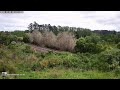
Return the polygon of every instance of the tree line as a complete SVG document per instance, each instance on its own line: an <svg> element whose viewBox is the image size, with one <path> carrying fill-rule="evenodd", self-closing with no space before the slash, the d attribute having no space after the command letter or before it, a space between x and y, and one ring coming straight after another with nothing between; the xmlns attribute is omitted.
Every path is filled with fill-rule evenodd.
<svg viewBox="0 0 120 90"><path fill-rule="evenodd" d="M30 23L28 26L28 30L25 31L28 32L38 31L42 32L47 31L51 31L56 35L61 32L66 32L64 31L69 32L75 33L74 34L75 36L78 40L81 36L82 37L90 36L94 33L98 35L100 35L100 37L104 40L108 42L113 42L113 40L116 44L117 43L120 41L119 37L120 39L120 32L118 32L114 30L93 30L85 28L76 27L62 26L58 25L58 26L53 25L52 27L50 24L43 24L41 25L35 22L34 23Z"/></svg>

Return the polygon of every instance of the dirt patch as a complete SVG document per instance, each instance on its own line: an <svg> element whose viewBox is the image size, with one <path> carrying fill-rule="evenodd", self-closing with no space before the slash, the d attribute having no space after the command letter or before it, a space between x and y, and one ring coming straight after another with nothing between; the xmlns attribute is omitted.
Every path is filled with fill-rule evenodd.
<svg viewBox="0 0 120 90"><path fill-rule="evenodd" d="M46 52L51 52L60 53L64 51L62 51L56 50L44 47L36 46L38 45L29 44L32 48L34 50L41 52L48 53Z"/></svg>

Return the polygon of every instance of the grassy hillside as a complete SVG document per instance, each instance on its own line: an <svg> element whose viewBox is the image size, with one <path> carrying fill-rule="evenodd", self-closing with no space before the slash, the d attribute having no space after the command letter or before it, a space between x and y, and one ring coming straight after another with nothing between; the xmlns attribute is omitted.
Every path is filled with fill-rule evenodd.
<svg viewBox="0 0 120 90"><path fill-rule="evenodd" d="M49 32L40 33L40 32L27 33L22 31L22 32L16 31L18 32L0 32L0 72L1 74L4 68L9 74L24 74L26 75L18 76L8 76L5 78L12 79L119 79L120 77L120 44L110 40L107 40L112 38L108 36L106 40L103 40L103 36L98 34L94 34L94 33L90 36L81 37L77 39L74 35L67 32L58 33L58 35L54 35L53 33ZM117 38L114 40L118 40ZM1 75L0 78L2 79Z"/></svg>

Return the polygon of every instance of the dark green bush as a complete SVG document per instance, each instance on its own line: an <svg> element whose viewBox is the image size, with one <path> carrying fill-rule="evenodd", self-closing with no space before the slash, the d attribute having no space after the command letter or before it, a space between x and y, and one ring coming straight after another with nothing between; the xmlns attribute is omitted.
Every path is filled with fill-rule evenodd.
<svg viewBox="0 0 120 90"><path fill-rule="evenodd" d="M32 70L34 71L39 70L41 69L40 62L34 61L36 62L33 62L31 66L32 66L31 69Z"/></svg>
<svg viewBox="0 0 120 90"><path fill-rule="evenodd" d="M97 67L99 70L108 71L115 70L120 64L120 51L114 50L111 50L104 52L99 55L97 63L98 62L97 64L96 62L96 66L99 66Z"/></svg>
<svg viewBox="0 0 120 90"><path fill-rule="evenodd" d="M115 72L115 75L120 75L120 67L117 67L114 72Z"/></svg>
<svg viewBox="0 0 120 90"><path fill-rule="evenodd" d="M104 46L103 48L102 44L97 44L87 40L86 38L79 38L77 42L76 41L76 45L75 49L77 52L86 53L86 52L93 53L99 53L104 50Z"/></svg>
<svg viewBox="0 0 120 90"><path fill-rule="evenodd" d="M117 48L120 49L120 41L117 45Z"/></svg>
<svg viewBox="0 0 120 90"><path fill-rule="evenodd" d="M32 48L31 50L31 46L27 45L26 46L24 50L23 48L23 52L28 53L33 53Z"/></svg>
<svg viewBox="0 0 120 90"><path fill-rule="evenodd" d="M14 41L12 41L8 46L9 49L14 49L12 50L16 49L16 47L17 43Z"/></svg>
<svg viewBox="0 0 120 90"><path fill-rule="evenodd" d="M25 34L23 38L23 42L28 43L29 43L29 38L27 34Z"/></svg>
<svg viewBox="0 0 120 90"><path fill-rule="evenodd" d="M18 41L18 40L16 35L12 35L9 31L8 33L4 32L5 33L1 33L0 36L0 44L8 45L13 41Z"/></svg>

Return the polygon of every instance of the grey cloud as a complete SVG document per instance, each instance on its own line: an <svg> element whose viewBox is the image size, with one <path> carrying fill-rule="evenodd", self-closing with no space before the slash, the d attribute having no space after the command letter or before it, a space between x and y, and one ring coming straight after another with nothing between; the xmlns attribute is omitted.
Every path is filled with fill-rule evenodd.
<svg viewBox="0 0 120 90"><path fill-rule="evenodd" d="M118 12L114 12L114 11L109 13L105 13L105 17L104 15L99 15L95 13L97 12L85 12L81 14L84 14L84 18L87 18L95 20L97 23L105 25L111 25L118 29L120 28L120 12L116 11ZM104 12L103 11L103 13L104 13ZM114 15L111 15L112 14Z"/></svg>
<svg viewBox="0 0 120 90"><path fill-rule="evenodd" d="M92 24L92 21L96 22L97 24L106 25L114 26L114 27L119 29L120 23L120 12L113 12L115 11L108 13L100 12L103 14L99 14L98 11L71 11L71 12L67 14L67 12L63 13L64 12L43 12L45 11L40 12L36 12L32 11L33 12L27 11L26 11L22 14L12 14L8 15L4 14L0 14L0 29L2 30L4 27L9 29L10 27L12 30L15 26L16 29L17 27L20 28L27 28L27 25L32 22L35 21L39 23L40 24L49 24L53 25L52 24L56 25L60 24L58 25L79 25L79 23L85 22L83 21L79 21L81 19L79 18L86 19L85 23L89 23L91 22L86 22L88 18L89 19L90 19ZM74 14L71 13L75 13L76 16L78 16L78 20L75 18ZM71 15L72 14L73 19L68 15ZM98 27L95 25L93 25L93 27Z"/></svg>
<svg viewBox="0 0 120 90"><path fill-rule="evenodd" d="M111 24L116 25L120 24L120 18L119 20L120 17L117 16L112 18L107 19L103 18L105 19L101 19L95 20L99 23L109 24L113 25Z"/></svg>

